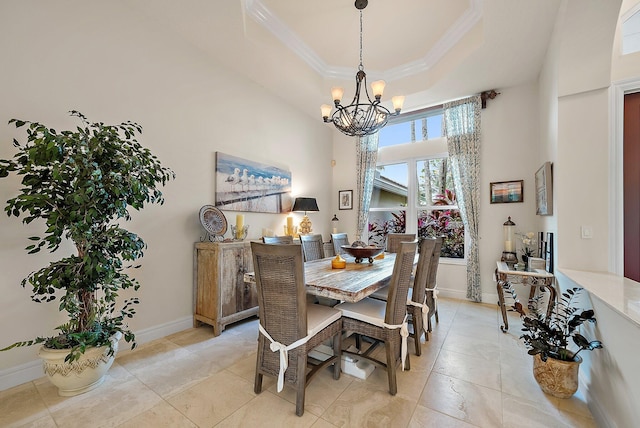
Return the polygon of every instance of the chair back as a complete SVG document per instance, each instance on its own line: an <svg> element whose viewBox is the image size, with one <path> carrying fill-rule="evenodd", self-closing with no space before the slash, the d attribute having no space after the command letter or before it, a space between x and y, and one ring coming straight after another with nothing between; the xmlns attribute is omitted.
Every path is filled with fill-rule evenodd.
<svg viewBox="0 0 640 428"><path fill-rule="evenodd" d="M303 257L300 244L268 244L257 242L251 242L251 248L253 259L259 307L258 311L260 322L265 329L275 341L288 345L307 335L306 298ZM274 369L278 367L279 356L273 358Z"/></svg>
<svg viewBox="0 0 640 428"><path fill-rule="evenodd" d="M324 251L323 244L322 235L318 234L311 234L309 235L300 235L300 240L302 245L302 249L304 256L304 261L310 261L324 258Z"/></svg>
<svg viewBox="0 0 640 428"><path fill-rule="evenodd" d="M407 297L411 279L417 246L417 240L409 242L401 242L398 250L390 282L385 315L385 323L391 325L398 325L402 323L405 317L407 311L406 307Z"/></svg>
<svg viewBox="0 0 640 428"><path fill-rule="evenodd" d="M340 254L345 254L345 251L340 247L343 245L348 245L350 244L348 238L347 233L332 233L331 236L331 240L333 244L334 253L337 255Z"/></svg>
<svg viewBox="0 0 640 428"><path fill-rule="evenodd" d="M416 239L416 235L408 233L388 233L386 237L386 251L392 253L396 253L399 249L399 243L404 242L412 241Z"/></svg>
<svg viewBox="0 0 640 428"><path fill-rule="evenodd" d="M424 303L427 286L430 272L430 268L432 264L432 259L433 251L437 243L437 239L433 238L424 238L420 241L419 248L419 257L413 284L412 295L412 300L417 303Z"/></svg>
<svg viewBox="0 0 640 428"><path fill-rule="evenodd" d="M439 237L435 239L435 244L432 252L430 265L428 278L426 288L433 289L436 285L437 274L439 263L443 238Z"/></svg>
<svg viewBox="0 0 640 428"><path fill-rule="evenodd" d="M263 243L268 244L292 244L293 242L293 236L287 235L283 235L285 236L274 236L270 237L264 236L262 238Z"/></svg>

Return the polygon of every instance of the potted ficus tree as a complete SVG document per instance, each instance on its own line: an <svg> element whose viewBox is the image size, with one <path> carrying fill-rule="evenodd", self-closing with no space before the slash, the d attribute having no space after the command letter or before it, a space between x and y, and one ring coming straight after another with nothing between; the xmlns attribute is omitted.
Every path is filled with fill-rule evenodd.
<svg viewBox="0 0 640 428"><path fill-rule="evenodd" d="M141 257L146 245L140 237L120 226L119 220L130 220L129 208L140 210L148 203L164 203L163 196L158 187L175 177L173 171L162 166L159 160L136 140L143 128L131 121L116 125L89 122L80 112L72 111L71 115L83 122L76 129L59 132L40 123L13 119L8 122L18 128L26 127L27 140L23 145L14 139L15 155L10 159L0 159L0 179L14 173L22 178L19 194L6 202L5 210L8 216L22 217L23 223L31 223L35 220L43 220L45 229L42 234L28 238L33 242L25 248L30 255L45 248L51 252L57 252L64 240L72 241L77 251L34 272L21 281L24 288L28 283L32 288L32 300L36 302L58 302L59 310L67 313L68 320L56 328L57 334L15 343L1 350L42 343L39 354L44 360L45 372L63 395L74 395L94 388L100 384L113 359L121 336L135 348L135 337L126 324L127 319L133 317L138 299L134 297L118 302L118 295L123 290L137 290L141 285L127 273L130 263ZM93 367L98 367L98 373L90 374Z"/></svg>
<svg viewBox="0 0 640 428"><path fill-rule="evenodd" d="M554 311L549 318L538 309L539 297L534 299L533 306L533 315L527 317L521 305L517 300L513 307L515 311L519 312L523 321L523 333L521 337L529 350L528 353L534 357L533 368L534 377L544 392L560 398L569 398L578 390L578 372L582 359L579 355L581 351L598 349L604 347L599 340L589 340L578 332L578 328L586 322L595 324L596 320L593 309L582 310L576 306L576 299L583 289L579 287L574 287L568 289L560 295Z"/></svg>

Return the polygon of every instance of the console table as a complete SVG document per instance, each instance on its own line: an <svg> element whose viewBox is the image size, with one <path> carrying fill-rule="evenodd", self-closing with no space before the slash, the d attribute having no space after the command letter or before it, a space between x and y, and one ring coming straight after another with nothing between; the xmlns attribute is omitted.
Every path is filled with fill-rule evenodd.
<svg viewBox="0 0 640 428"><path fill-rule="evenodd" d="M504 325L500 327L501 331L506 332L508 328L507 308L506 307L504 295L505 290L513 294L512 283L518 283L533 287L540 286L541 290L547 289L550 293L546 315L548 318L552 313L556 297L556 290L554 286L554 275L542 269L531 269L526 271L518 270L511 268L504 262L498 260L496 272L497 286L497 291L499 299L498 304L501 310Z"/></svg>

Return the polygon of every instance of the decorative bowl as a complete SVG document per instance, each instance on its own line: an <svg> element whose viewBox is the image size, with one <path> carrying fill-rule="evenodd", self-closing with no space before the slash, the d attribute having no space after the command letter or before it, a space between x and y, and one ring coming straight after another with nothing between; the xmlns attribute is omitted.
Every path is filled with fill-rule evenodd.
<svg viewBox="0 0 640 428"><path fill-rule="evenodd" d="M350 245L342 245L341 247L346 253L355 258L355 262L358 263L363 262L361 261L368 258L369 263L373 263L373 258L378 255L384 252L384 247L354 247Z"/></svg>

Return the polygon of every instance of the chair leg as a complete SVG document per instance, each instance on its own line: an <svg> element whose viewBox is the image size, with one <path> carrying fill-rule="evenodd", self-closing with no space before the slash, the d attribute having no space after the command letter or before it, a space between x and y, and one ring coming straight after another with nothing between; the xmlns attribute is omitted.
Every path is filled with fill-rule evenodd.
<svg viewBox="0 0 640 428"><path fill-rule="evenodd" d="M410 371L410 354L407 352L405 363L405 371Z"/></svg>
<svg viewBox="0 0 640 428"><path fill-rule="evenodd" d="M414 341L416 357L421 355L421 338L423 329L422 324L423 323L422 318L422 312L419 310L412 310L412 315L411 317L413 326L414 336Z"/></svg>
<svg viewBox="0 0 640 428"><path fill-rule="evenodd" d="M338 332L333 338L333 352L336 357L337 355L336 361L335 359L334 366L333 377L336 381L340 378L341 370L341 348L342 344L341 342L342 336L342 332Z"/></svg>
<svg viewBox="0 0 640 428"><path fill-rule="evenodd" d="M262 384L263 376L260 372L260 363L262 355L262 344L259 339L258 347L258 351L256 357L256 367L255 371L254 390L255 394L260 394L262 389Z"/></svg>
<svg viewBox="0 0 640 428"><path fill-rule="evenodd" d="M439 323L439 319L438 312L437 303L435 303L435 317L436 323Z"/></svg>
<svg viewBox="0 0 640 428"><path fill-rule="evenodd" d="M396 366L396 359L394 354L392 345L387 341L385 341L387 370L389 387L389 391L391 395L396 395L397 391Z"/></svg>
<svg viewBox="0 0 640 428"><path fill-rule="evenodd" d="M306 379L307 358L306 354L304 355L299 355L297 359L297 374L296 397L296 416L303 416L305 399Z"/></svg>

